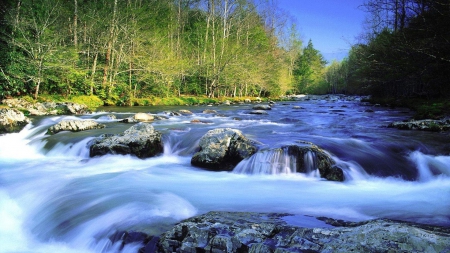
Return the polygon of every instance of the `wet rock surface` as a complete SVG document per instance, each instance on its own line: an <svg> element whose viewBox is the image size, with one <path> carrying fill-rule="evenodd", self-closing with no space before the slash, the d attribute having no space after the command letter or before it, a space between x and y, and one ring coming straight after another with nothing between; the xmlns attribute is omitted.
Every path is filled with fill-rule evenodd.
<svg viewBox="0 0 450 253"><path fill-rule="evenodd" d="M255 153L257 149L257 143L244 136L241 131L229 128L218 128L220 129L209 130L200 140L199 145L200 149L199 152L195 153L191 160L192 165L216 171L229 171L233 169L236 164Z"/></svg>
<svg viewBox="0 0 450 253"><path fill-rule="evenodd" d="M147 123L138 123L125 131L123 134L115 135L103 135L90 141L88 144L90 151L90 155L91 157L109 154L120 154L125 155L130 154L142 158L153 157L163 152L163 147L161 139L161 133L154 130L153 126Z"/></svg>
<svg viewBox="0 0 450 253"><path fill-rule="evenodd" d="M67 131L76 132L94 129L100 129L105 127L105 125L97 123L96 121L92 120L63 120L58 123L52 126L48 129L47 134L55 134L62 131Z"/></svg>
<svg viewBox="0 0 450 253"><path fill-rule="evenodd" d="M177 224L171 229L158 236L150 236L137 232L123 232L115 235L113 241L123 244L140 242L143 246L139 252L162 252L166 253L181 252L258 252L264 253L279 252L406 252L450 252L450 228L425 225L382 219L360 222L347 222L324 217L318 218L307 216L276 213L228 212L210 212L205 214L187 219Z"/></svg>
<svg viewBox="0 0 450 253"><path fill-rule="evenodd" d="M448 119L434 120L429 119L423 120L416 120L404 121L394 122L388 125L388 127L393 128L395 128L403 130L413 130L434 131L432 132L446 131L450 130L450 118L446 118Z"/></svg>
<svg viewBox="0 0 450 253"><path fill-rule="evenodd" d="M18 132L23 129L24 126L31 122L23 113L18 110L14 109L0 109L0 134L7 133Z"/></svg>

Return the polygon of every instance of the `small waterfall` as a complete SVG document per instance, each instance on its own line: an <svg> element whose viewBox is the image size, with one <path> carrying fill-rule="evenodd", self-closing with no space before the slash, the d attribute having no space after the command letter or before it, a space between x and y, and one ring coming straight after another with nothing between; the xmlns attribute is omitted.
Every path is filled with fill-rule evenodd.
<svg viewBox="0 0 450 253"><path fill-rule="evenodd" d="M191 133L190 129L184 131L173 131L173 130L166 134L165 133L163 138L164 148L164 155L177 155L184 156L189 155L195 152L196 147L200 137L196 135Z"/></svg>
<svg viewBox="0 0 450 253"><path fill-rule="evenodd" d="M295 173L296 169L297 159L287 154L281 149L275 149L273 150L263 150L255 154L249 158L245 160L240 162L235 168L232 172L243 174L288 174Z"/></svg>
<svg viewBox="0 0 450 253"><path fill-rule="evenodd" d="M315 177L321 177L317 169L317 162L316 153L309 151L296 154L290 151L290 146L272 149L267 149L261 150L249 158L242 161L236 166L233 172L241 174L250 174L273 175L285 174L302 173Z"/></svg>
<svg viewBox="0 0 450 253"><path fill-rule="evenodd" d="M450 177L450 156L438 156L426 155L418 151L414 151L409 155L409 159L415 164L418 171L418 176L417 180L424 182L432 180L440 176L446 176Z"/></svg>

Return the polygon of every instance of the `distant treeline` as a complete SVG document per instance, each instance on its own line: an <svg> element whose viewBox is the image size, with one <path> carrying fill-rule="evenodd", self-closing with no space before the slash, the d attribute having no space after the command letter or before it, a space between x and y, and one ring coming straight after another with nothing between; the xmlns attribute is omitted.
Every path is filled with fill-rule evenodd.
<svg viewBox="0 0 450 253"><path fill-rule="evenodd" d="M323 76L325 62L319 52L314 49L311 42L304 48L294 25L289 22L289 17L277 8L274 0L70 0L10 0L2 3L2 28L0 64L0 97L27 95L37 98L41 94L59 94L64 96L95 95L110 103L129 104L133 99L153 96L158 97L169 97L187 95L217 97L278 96L286 93L313 92L318 84L326 88ZM307 57L302 53L309 52Z"/></svg>
<svg viewBox="0 0 450 253"><path fill-rule="evenodd" d="M388 98L392 99L413 98L436 99L450 97L450 0L368 0L362 7L369 13L364 35L359 43L353 46L347 59L339 63L334 61L327 71L327 79L335 92L360 93L371 94L378 98Z"/></svg>

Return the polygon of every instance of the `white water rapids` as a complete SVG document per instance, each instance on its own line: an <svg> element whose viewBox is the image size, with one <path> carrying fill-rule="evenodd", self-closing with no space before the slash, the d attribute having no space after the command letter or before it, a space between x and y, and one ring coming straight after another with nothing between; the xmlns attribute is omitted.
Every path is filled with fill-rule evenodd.
<svg viewBox="0 0 450 253"><path fill-rule="evenodd" d="M306 111L292 112L292 104L275 107L268 117L246 115L247 107L220 108L226 115L219 117L203 114L201 109L191 108L195 115L174 117L154 123L155 128L163 132L165 143L164 155L146 159L117 155L89 158L87 141L104 132L118 133L131 126L107 120L104 113L82 116L108 124L106 129L76 133L60 133L53 136L45 135L46 129L60 120L73 117L49 117L36 120L19 133L0 135L0 252L137 252L141 245L130 244L121 250L108 239L115 231L130 230L158 234L180 220L210 211L239 211L276 212L329 217L354 221L378 218L397 219L450 227L450 156L443 151L450 138L438 133L420 134L380 128L385 122L398 119L401 115L381 110L374 119L379 123L369 122L367 116L357 103L346 101L341 114L315 112L313 108L327 108L329 102L318 101L302 104ZM276 160L278 168L289 167L291 158L260 154L237 165L246 168L245 173L206 171L190 166L190 159L196 147L196 142L207 130L220 127L231 127L239 129L246 135L269 146L300 139L314 142L332 154L335 160L344 166L347 180L343 182L322 181L313 170L308 175L296 173L259 173L267 170L266 160ZM210 120L213 124L203 125L189 123L193 118ZM444 149L434 149L442 142ZM428 143L429 136L437 136ZM131 114L115 113L119 116ZM405 171L405 178L399 171ZM242 119L235 120L236 115Z"/></svg>

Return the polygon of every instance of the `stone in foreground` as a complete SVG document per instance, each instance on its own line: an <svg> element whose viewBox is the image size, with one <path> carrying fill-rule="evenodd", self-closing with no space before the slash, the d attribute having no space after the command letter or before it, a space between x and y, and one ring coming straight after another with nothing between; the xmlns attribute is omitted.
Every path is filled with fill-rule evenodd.
<svg viewBox="0 0 450 253"><path fill-rule="evenodd" d="M122 233L111 239L112 243L119 244L136 243L141 242L142 247L139 252L156 252L160 253L189 252L269 253L293 252L353 252L357 253L376 252L400 252L404 253L429 252L450 252L450 228L382 219L360 222L348 222L326 218L317 218L309 216L277 213L227 212L211 212L188 219L176 224L173 228L159 236L149 236L138 232Z"/></svg>
<svg viewBox="0 0 450 253"><path fill-rule="evenodd" d="M192 165L216 171L231 171L239 162L255 153L257 149L256 142L250 140L243 135L241 131L229 128L218 128L220 129L209 130L199 141L200 151L194 154L191 160Z"/></svg>
<svg viewBox="0 0 450 253"><path fill-rule="evenodd" d="M123 134L117 135L103 135L93 140L88 143L91 157L109 154L118 154L125 155L129 154L134 155L142 159L155 156L163 152L163 147L161 139L161 133L154 130L153 126L147 123L138 123L125 131Z"/></svg>

